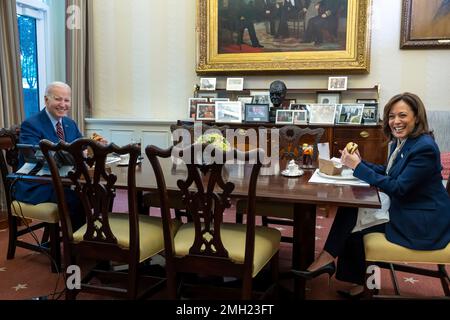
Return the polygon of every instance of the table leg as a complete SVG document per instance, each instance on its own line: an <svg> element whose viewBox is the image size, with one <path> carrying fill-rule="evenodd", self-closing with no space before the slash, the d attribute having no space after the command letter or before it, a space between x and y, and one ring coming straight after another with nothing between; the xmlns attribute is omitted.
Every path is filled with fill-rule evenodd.
<svg viewBox="0 0 450 320"><path fill-rule="evenodd" d="M148 215L149 214L148 209L143 206L143 192L142 190L138 190L137 193L137 207L139 214L146 215Z"/></svg>
<svg viewBox="0 0 450 320"><path fill-rule="evenodd" d="M316 205L310 204L303 204L299 203L294 205L294 217L292 263L293 269L304 270L314 261L315 239L316 215ZM294 292L296 297L300 299L305 299L305 281L301 279L295 278L294 283Z"/></svg>

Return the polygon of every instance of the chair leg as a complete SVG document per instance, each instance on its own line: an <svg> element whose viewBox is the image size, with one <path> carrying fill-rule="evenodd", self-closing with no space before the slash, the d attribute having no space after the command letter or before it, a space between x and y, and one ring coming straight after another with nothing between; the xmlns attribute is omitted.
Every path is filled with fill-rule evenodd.
<svg viewBox="0 0 450 320"><path fill-rule="evenodd" d="M46 225L44 228L44 230L41 241L41 244L47 243L49 240L49 225Z"/></svg>
<svg viewBox="0 0 450 320"><path fill-rule="evenodd" d="M167 281L167 285L168 299L174 300L177 299L177 275L174 271L170 271L166 269Z"/></svg>
<svg viewBox="0 0 450 320"><path fill-rule="evenodd" d="M394 265L391 263L390 262L389 266L391 274L391 276L396 295L400 295L400 292L397 279L395 273Z"/></svg>
<svg viewBox="0 0 450 320"><path fill-rule="evenodd" d="M244 276L243 280L242 289L242 300L251 300L252 296L252 282L253 280L251 274L249 275Z"/></svg>
<svg viewBox="0 0 450 320"><path fill-rule="evenodd" d="M236 223L242 224L243 222L243 214L241 213L237 213L236 211Z"/></svg>
<svg viewBox="0 0 450 320"><path fill-rule="evenodd" d="M450 279L448 275L444 264L439 264L438 267L439 273L441 274L440 278L443 289L444 292L446 296L450 296Z"/></svg>
<svg viewBox="0 0 450 320"><path fill-rule="evenodd" d="M268 217L266 216L262 216L262 225L267 227L268 225Z"/></svg>
<svg viewBox="0 0 450 320"><path fill-rule="evenodd" d="M52 258L51 268L53 273L59 273L61 269L61 250L60 245L59 224L57 223L53 224L48 225L50 241L50 254Z"/></svg>
<svg viewBox="0 0 450 320"><path fill-rule="evenodd" d="M11 217L8 222L9 226L9 238L8 247L7 258L8 260L13 259L15 255L17 236L17 221L16 217Z"/></svg>
<svg viewBox="0 0 450 320"><path fill-rule="evenodd" d="M278 283L279 279L279 251L277 251L277 252L272 258L270 262L271 273L271 277L274 288L274 296L277 297L278 297L279 293L279 287Z"/></svg>

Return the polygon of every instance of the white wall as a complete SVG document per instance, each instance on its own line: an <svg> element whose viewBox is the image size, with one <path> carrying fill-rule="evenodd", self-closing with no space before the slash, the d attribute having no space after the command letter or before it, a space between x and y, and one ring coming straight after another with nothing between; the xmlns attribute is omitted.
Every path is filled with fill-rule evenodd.
<svg viewBox="0 0 450 320"><path fill-rule="evenodd" d="M48 53L49 59L47 63L47 83L50 83L54 81L65 81L66 77L65 68L66 65L65 58L65 2L60 0L48 0L47 3L50 9L49 12L49 39L50 45L46 48L51 48L51 52Z"/></svg>
<svg viewBox="0 0 450 320"><path fill-rule="evenodd" d="M186 116L187 98L192 96L194 86L199 78L195 72L195 57L196 49L195 36L196 0L172 0L160 1L138 0L95 0L94 5L94 47L95 55L94 118L175 120ZM420 95L429 109L450 109L450 50L399 50L401 4L401 0L373 0L371 60L371 69L369 74L357 75L349 75L349 87L371 87L378 82L381 86L381 96L380 100L381 106L394 94L404 91L411 91ZM325 87L328 75L279 75L245 76L245 87L267 88L273 80L280 79L286 83L288 88L315 87ZM218 77L218 87L224 87L226 75Z"/></svg>
<svg viewBox="0 0 450 320"><path fill-rule="evenodd" d="M196 0L167 0L163 1L137 0L94 0L94 66L95 70L93 118L86 120L87 134L97 131L102 133L108 140L124 144L137 137L141 137L142 145L155 144L165 148L170 144L169 124L187 116L187 99L192 96L194 88L200 77L195 74L196 48L195 32L196 10ZM377 83L381 85L380 102L381 108L391 96L404 91L410 91L420 95L428 110L450 110L450 49L399 50L400 32L401 0L373 0L372 13L371 69L369 74L349 75L349 87L372 87ZM268 88L271 82L277 79L283 80L289 88L326 88L328 75L281 75L270 76L262 74L251 76L244 75L246 88ZM217 78L217 88L225 88L226 74Z"/></svg>

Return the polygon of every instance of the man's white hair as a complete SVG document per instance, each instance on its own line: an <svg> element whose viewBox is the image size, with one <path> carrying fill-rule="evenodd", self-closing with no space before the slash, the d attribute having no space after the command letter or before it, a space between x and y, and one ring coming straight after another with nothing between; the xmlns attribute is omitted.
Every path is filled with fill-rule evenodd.
<svg viewBox="0 0 450 320"><path fill-rule="evenodd" d="M47 96L49 95L53 88L58 87L62 87L68 89L70 91L71 89L69 85L63 82L58 81L54 81L56 82L53 82L48 85L47 86L45 92L45 96Z"/></svg>

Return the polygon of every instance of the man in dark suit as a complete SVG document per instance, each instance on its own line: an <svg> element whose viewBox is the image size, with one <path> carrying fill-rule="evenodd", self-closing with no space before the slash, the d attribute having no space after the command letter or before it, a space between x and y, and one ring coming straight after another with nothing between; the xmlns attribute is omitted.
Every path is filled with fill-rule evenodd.
<svg viewBox="0 0 450 320"><path fill-rule="evenodd" d="M266 25L266 32L271 35L274 36L276 32L276 23L275 25L277 12L276 4L275 0L256 0L255 4L257 9L258 15L258 19L262 21L265 21Z"/></svg>
<svg viewBox="0 0 450 320"><path fill-rule="evenodd" d="M20 137L19 140L21 144L39 145L40 140L46 139L56 143L62 140L67 142L71 142L82 136L75 122L71 119L67 117L71 104L71 89L67 84L60 82L54 82L46 87L45 100L45 109L25 120L21 125ZM35 204L46 202L56 202L56 195L51 184L34 183L22 181L18 181L15 186L13 196L18 200L26 203ZM66 194L71 210L73 229L78 229L83 223L84 216L78 212L79 202L75 195L68 190Z"/></svg>
<svg viewBox="0 0 450 320"><path fill-rule="evenodd" d="M318 12L317 16L314 17L309 20L305 34L304 40L302 42L308 43L313 42L317 45L320 45L323 41L323 32L327 32L329 36L330 36L336 39L338 34L338 12L342 5L341 0L324 0L319 2L316 6Z"/></svg>
<svg viewBox="0 0 450 320"><path fill-rule="evenodd" d="M250 37L252 47L260 48L265 47L260 44L255 31L254 23L256 19L257 13L255 4L253 0L229 0L229 7L230 15L235 17L238 25L238 43L241 44L243 43L243 36L246 28L247 29Z"/></svg>

